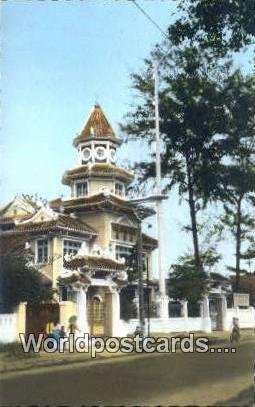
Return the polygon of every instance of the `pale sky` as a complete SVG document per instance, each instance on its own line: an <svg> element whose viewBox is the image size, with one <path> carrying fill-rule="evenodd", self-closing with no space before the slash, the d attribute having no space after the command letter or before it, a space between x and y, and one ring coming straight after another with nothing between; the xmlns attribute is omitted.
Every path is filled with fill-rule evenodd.
<svg viewBox="0 0 255 407"><path fill-rule="evenodd" d="M72 140L81 128L95 102L99 102L114 129L118 134L118 126L134 101L134 95L131 88L130 73L142 70L143 58L147 56L155 43L161 40L161 34L139 11L130 1L112 0L60 0L56 1L48 0L9 0L1 3L2 9L2 122L0 151L1 157L1 204L8 202L14 195L23 193L36 194L50 200L62 195L68 196L69 190L61 184L61 178L64 171L76 164L76 153L72 145ZM191 245L191 239L180 230L182 225L188 222L188 211L184 204L179 205L179 198L173 191L164 206L164 226L166 261L166 269ZM142 0L138 1L160 26L164 30L176 18L173 14L176 10L176 1ZM143 150L124 145L121 149L119 164L142 157ZM231 243L224 244L225 259L230 258L234 248Z"/></svg>

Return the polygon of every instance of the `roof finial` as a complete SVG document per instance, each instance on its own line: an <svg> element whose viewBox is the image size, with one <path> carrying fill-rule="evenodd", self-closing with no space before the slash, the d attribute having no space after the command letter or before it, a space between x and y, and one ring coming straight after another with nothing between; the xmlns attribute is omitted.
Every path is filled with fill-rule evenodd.
<svg viewBox="0 0 255 407"><path fill-rule="evenodd" d="M96 107L100 107L99 101L98 100L99 98L97 93L95 93L95 101L94 106Z"/></svg>

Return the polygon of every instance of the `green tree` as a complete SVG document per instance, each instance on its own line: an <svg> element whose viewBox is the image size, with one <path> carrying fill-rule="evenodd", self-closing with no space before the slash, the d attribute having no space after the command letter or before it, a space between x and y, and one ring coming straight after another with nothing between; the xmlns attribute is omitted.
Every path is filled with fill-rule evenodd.
<svg viewBox="0 0 255 407"><path fill-rule="evenodd" d="M173 44L178 45L182 44L186 39L193 43L198 43L202 48L222 56L226 54L229 50L238 51L245 46L249 44L254 43L255 31L254 17L255 13L255 4L254 0L189 0L185 2L178 0L178 8L182 15L174 24L169 27L169 36Z"/></svg>
<svg viewBox="0 0 255 407"><path fill-rule="evenodd" d="M198 214L216 194L218 186L215 174L223 154L217 135L226 131L225 111L221 85L222 79L230 66L226 65L216 68L208 63L207 59L199 49L194 47L188 47L181 50L176 50L170 54L163 55L157 50L152 57L160 57L162 61L160 99L160 130L166 148L162 156L162 173L165 185L165 191L169 191L175 184L178 188L180 196L187 201L190 213L190 222L186 229L190 231L192 235L194 258L197 270L202 267L198 228ZM133 83L142 103L137 105L135 110L128 114L126 123L121 127L130 137L145 140L150 144L154 139L154 120L152 60L145 60L146 67L144 73L133 75ZM155 163L147 160L136 164L135 168L138 172L138 183L155 178Z"/></svg>
<svg viewBox="0 0 255 407"><path fill-rule="evenodd" d="M245 261L247 264L249 269L248 270L249 273L253 272L254 273L255 273L255 269L253 268L252 270L252 263L255 258L255 238L252 234L252 236L249 236L249 239L250 243L247 249L241 255L241 259Z"/></svg>
<svg viewBox="0 0 255 407"><path fill-rule="evenodd" d="M132 283L138 279L137 262L137 258L138 254L137 249L137 244L133 245L133 246L129 255L125 256L126 261L125 265L126 263L128 277L128 281Z"/></svg>
<svg viewBox="0 0 255 407"><path fill-rule="evenodd" d="M250 76L244 77L238 70L226 81L226 85L224 91L228 125L228 131L225 141L225 159L223 163L219 168L219 174L218 178L222 184L223 193L222 195L224 214L221 219L224 225L230 230L235 242L235 267L229 267L230 270L235 272L236 276L235 283L235 290L239 291L240 285L240 273L247 271L241 268L241 260L252 256L252 246L254 243L254 231L255 221L253 216L255 205L255 167L254 163L255 151L255 76Z"/></svg>
<svg viewBox="0 0 255 407"><path fill-rule="evenodd" d="M248 274L240 276L240 290L242 293L246 293L250 295L250 304L253 306L255 306L255 274ZM233 287L235 287L235 281L233 281Z"/></svg>
<svg viewBox="0 0 255 407"><path fill-rule="evenodd" d="M134 302L135 295L135 291L132 286L128 286L123 288L122 289L120 295L120 310L121 318L127 321L132 318L136 318L137 316L137 308L135 303Z"/></svg>
<svg viewBox="0 0 255 407"><path fill-rule="evenodd" d="M208 291L209 287L209 281L208 274L205 270L207 266L211 267L211 264L217 262L216 257L213 261L212 253L207 252L202 255L203 258L204 270L197 270L194 257L188 254L180 257L178 263L171 266L171 270L169 277L168 293L171 298L178 300L182 299L186 299L188 302L191 315L198 312L198 303L202 298Z"/></svg>
<svg viewBox="0 0 255 407"><path fill-rule="evenodd" d="M225 214L221 218L225 226L227 226L234 238L235 242L235 267L228 267L230 271L234 271L236 275L235 286L235 290L239 292L240 284L240 274L247 271L241 267L241 261L246 259L247 254L242 253L242 248L252 237L255 225L254 216L251 215L247 206L252 189L254 190L255 180L255 176L254 169L252 170L248 168L242 168L232 165L228 170L228 196L225 200L224 205Z"/></svg>
<svg viewBox="0 0 255 407"><path fill-rule="evenodd" d="M27 302L31 304L36 303L40 303L44 301L48 301L52 299L53 292L50 286L43 283L42 276L38 271L29 264L29 260L25 253L17 255L9 254L0 256L0 313L11 313L20 302Z"/></svg>

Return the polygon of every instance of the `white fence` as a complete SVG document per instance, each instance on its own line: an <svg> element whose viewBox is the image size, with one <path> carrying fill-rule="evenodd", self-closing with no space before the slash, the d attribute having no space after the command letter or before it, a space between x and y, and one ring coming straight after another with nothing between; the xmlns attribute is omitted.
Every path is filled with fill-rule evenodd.
<svg viewBox="0 0 255 407"><path fill-rule="evenodd" d="M211 322L210 318L196 317L179 317L177 318L170 318L166 319L152 318L150 320L150 333L156 333L200 331L210 332L211 328ZM225 329L227 330L231 330L233 317L239 318L239 322L240 328L255 328L255 309L251 307L247 309L233 308L227 309ZM4 343L13 342L16 340L17 325L18 321L17 314L0 314L0 342ZM125 336L128 334L133 334L139 323L138 319L131 319L128 321L120 320L118 326L118 336ZM146 322L146 330L147 332L147 319Z"/></svg>
<svg viewBox="0 0 255 407"><path fill-rule="evenodd" d="M232 323L233 318L235 317L239 319L239 324L240 328L255 328L255 308L251 307L247 309L233 308L231 308L227 309L227 330L231 329Z"/></svg>
<svg viewBox="0 0 255 407"><path fill-rule="evenodd" d="M175 318L170 318L166 319L152 318L150 320L150 332L153 333L185 332L188 331L202 331L206 330L206 331L210 330L210 326L208 330L208 321L201 317L193 317L195 318L190 317L186 318L182 317ZM120 328L120 332L121 336L134 333L135 329L139 324L139 319L130 319L129 321L125 321L121 320ZM145 324L145 329L147 332L147 325L148 321L146 319Z"/></svg>
<svg viewBox="0 0 255 407"><path fill-rule="evenodd" d="M211 318L195 317L179 317L177 318L170 318L166 319L152 318L150 320L150 332L153 333L184 332L201 331L207 332L211 332ZM224 330L229 331L232 329L232 325L233 317L239 318L239 324L240 328L255 328L255 309L251 307L247 309L231 308L226 310L226 321L224 325ZM119 335L124 336L128 334L133 334L137 326L139 326L139 319L130 319L129 321L125 321L121 320L119 328ZM147 330L147 319L145 322L145 333Z"/></svg>
<svg viewBox="0 0 255 407"><path fill-rule="evenodd" d="M16 340L16 331L17 315L15 314L0 314L0 342L4 343L13 342Z"/></svg>

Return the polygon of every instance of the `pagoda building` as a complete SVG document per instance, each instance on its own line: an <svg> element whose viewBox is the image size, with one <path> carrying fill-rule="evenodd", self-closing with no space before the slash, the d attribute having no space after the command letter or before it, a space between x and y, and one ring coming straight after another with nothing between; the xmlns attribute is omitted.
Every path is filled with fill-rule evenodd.
<svg viewBox="0 0 255 407"><path fill-rule="evenodd" d="M70 188L69 197L55 199L47 205L32 204L23 199L23 202L14 201L2 208L0 215L1 238L5 237L22 236L34 254L34 263L47 280L58 293L56 300L60 305L60 323L66 326L71 315L77 315L80 333L88 332L93 335L106 335L121 336L120 305L120 294L128 284L128 262L138 238L138 228L141 221L155 212L151 208L138 206L127 197L127 188L134 178L133 172L117 165L117 156L121 141L114 132L99 105L95 105L88 119L80 133L74 140L73 144L77 152L77 165L65 171L61 181ZM147 279L151 280L151 253L157 246L157 240L143 233L142 238L143 259L146 266ZM135 296L137 284L134 277L133 286Z"/></svg>

